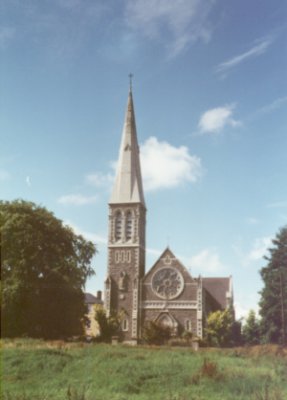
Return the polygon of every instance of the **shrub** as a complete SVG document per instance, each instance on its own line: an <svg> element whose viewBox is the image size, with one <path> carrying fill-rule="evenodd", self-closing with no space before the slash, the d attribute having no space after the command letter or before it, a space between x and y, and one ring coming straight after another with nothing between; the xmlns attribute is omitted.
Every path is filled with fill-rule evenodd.
<svg viewBox="0 0 287 400"><path fill-rule="evenodd" d="M157 322L152 321L148 321L145 325L144 327L143 336L144 341L148 344L151 344L160 345L164 344L170 339L171 335L171 329L168 327L164 325Z"/></svg>

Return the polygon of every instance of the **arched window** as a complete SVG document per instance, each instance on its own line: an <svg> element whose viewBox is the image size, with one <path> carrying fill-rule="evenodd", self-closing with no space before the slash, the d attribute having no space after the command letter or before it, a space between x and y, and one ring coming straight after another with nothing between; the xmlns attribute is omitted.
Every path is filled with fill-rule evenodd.
<svg viewBox="0 0 287 400"><path fill-rule="evenodd" d="M128 331L128 319L124 319L122 322L122 330L124 331Z"/></svg>
<svg viewBox="0 0 287 400"><path fill-rule="evenodd" d="M126 240L131 240L132 236L132 214L129 210L126 215L126 224L125 226L126 230L125 234L126 232Z"/></svg>
<svg viewBox="0 0 287 400"><path fill-rule="evenodd" d="M191 332L192 328L191 320L187 319L185 322L185 330L189 332Z"/></svg>
<svg viewBox="0 0 287 400"><path fill-rule="evenodd" d="M122 235L122 216L120 211L119 210L116 214L115 221L115 238L118 242L121 239Z"/></svg>

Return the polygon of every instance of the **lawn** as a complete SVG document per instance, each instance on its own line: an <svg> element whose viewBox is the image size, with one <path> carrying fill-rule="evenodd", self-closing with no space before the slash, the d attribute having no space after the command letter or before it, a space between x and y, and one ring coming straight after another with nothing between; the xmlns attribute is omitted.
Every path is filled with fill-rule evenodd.
<svg viewBox="0 0 287 400"><path fill-rule="evenodd" d="M152 400L287 400L287 351L273 346L260 347L249 349L232 349L226 350L204 349L194 352L188 348L150 347L130 347L99 344L67 344L63 342L47 342L27 340L2 341L2 400Z"/></svg>

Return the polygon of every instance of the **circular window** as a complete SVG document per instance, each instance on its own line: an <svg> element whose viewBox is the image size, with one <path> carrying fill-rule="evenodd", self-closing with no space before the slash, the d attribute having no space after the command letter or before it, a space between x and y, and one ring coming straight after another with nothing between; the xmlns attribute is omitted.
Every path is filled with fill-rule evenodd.
<svg viewBox="0 0 287 400"><path fill-rule="evenodd" d="M177 297L182 292L184 285L184 281L182 276L180 272L173 268L169 267L165 267L157 271L156 271L152 279L152 289L160 298L167 299L172 299Z"/></svg>

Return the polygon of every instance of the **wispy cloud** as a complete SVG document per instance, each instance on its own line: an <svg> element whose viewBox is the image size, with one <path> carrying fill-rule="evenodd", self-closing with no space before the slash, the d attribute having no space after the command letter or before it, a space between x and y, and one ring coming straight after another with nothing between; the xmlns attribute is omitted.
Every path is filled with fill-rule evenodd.
<svg viewBox="0 0 287 400"><path fill-rule="evenodd" d="M186 260L187 265L190 265L191 273L193 269L195 269L199 271L211 273L215 273L223 271L225 267L221 260L219 255L217 249L213 247L209 248L204 249L198 253Z"/></svg>
<svg viewBox="0 0 287 400"><path fill-rule="evenodd" d="M65 221L65 225L67 225L72 228L75 233L82 236L86 239L96 244L107 244L107 236L106 234L102 235L97 234L93 232L86 231L82 229L73 223L69 221Z"/></svg>
<svg viewBox="0 0 287 400"><path fill-rule="evenodd" d="M251 261L249 262L260 260L267 254L268 249L272 244L272 238L270 237L261 237L263 238L258 238L254 240L253 246L249 253L247 255L247 261Z"/></svg>
<svg viewBox="0 0 287 400"><path fill-rule="evenodd" d="M235 56L228 60L221 63L215 68L215 72L220 73L226 72L227 71L235 67L251 58L257 57L260 55L264 54L272 43L273 39L269 38L261 39L258 44L255 45L248 50L247 51Z"/></svg>
<svg viewBox="0 0 287 400"><path fill-rule="evenodd" d="M191 43L198 40L209 41L211 34L211 28L207 17L214 3L212 0L148 0L127 0L125 14L126 24L134 30L139 31L150 39L165 43L171 57L179 54Z"/></svg>
<svg viewBox="0 0 287 400"><path fill-rule="evenodd" d="M4 170L1 170L0 168L0 181L5 181L10 179L11 177L10 173Z"/></svg>
<svg viewBox="0 0 287 400"><path fill-rule="evenodd" d="M268 250L272 245L272 237L265 236L263 237L255 238L249 250L245 250L242 245L241 240L237 243L232 246L233 250L238 258L241 262L242 266L245 267L249 266L259 261L262 261L263 257L268 254Z"/></svg>
<svg viewBox="0 0 287 400"><path fill-rule="evenodd" d="M283 208L287 207L287 201L279 201L277 202L271 203L267 205L267 208Z"/></svg>
<svg viewBox="0 0 287 400"><path fill-rule="evenodd" d="M0 30L0 46L4 47L11 40L22 40L24 36L29 44L36 41L41 49L50 57L64 58L73 56L79 52L85 42L93 36L99 20L109 16L109 11L113 8L105 2L90 0L54 0L49 2L49 7L46 7L45 2L41 1L2 0L1 5L2 13L13 13L17 18L21 18L21 30L13 27L5 27Z"/></svg>
<svg viewBox="0 0 287 400"><path fill-rule="evenodd" d="M236 127L241 125L241 122L233 118L233 113L235 106L233 105L228 105L219 107L208 110L201 115L198 125L199 131L202 134L211 133L211 134L220 132L227 126Z"/></svg>
<svg viewBox="0 0 287 400"><path fill-rule="evenodd" d="M114 174L109 173L105 174L101 173L103 172L96 172L86 175L85 180L88 184L99 188L100 187L109 187L113 181L114 179Z"/></svg>
<svg viewBox="0 0 287 400"><path fill-rule="evenodd" d="M147 248L146 250L148 254L153 255L157 257L158 257L162 254L162 250L155 249L151 248Z"/></svg>
<svg viewBox="0 0 287 400"><path fill-rule="evenodd" d="M256 225L260 223L260 220L256 219L258 218L252 217L247 217L249 218L245 218L247 219L245 220L247 224L252 225Z"/></svg>
<svg viewBox="0 0 287 400"><path fill-rule="evenodd" d="M31 180L30 176L26 176L26 177L25 181L28 187L31 187Z"/></svg>
<svg viewBox="0 0 287 400"><path fill-rule="evenodd" d="M269 113L275 110L280 108L281 107L285 104L287 103L287 96L283 96L285 97L281 97L275 100L269 104L261 108L256 112L258 113Z"/></svg>
<svg viewBox="0 0 287 400"><path fill-rule="evenodd" d="M98 197L96 196L85 196L81 194L71 194L69 195L64 195L58 198L58 203L65 205L71 205L80 206L84 205L93 204L97 202L98 201Z"/></svg>
<svg viewBox="0 0 287 400"><path fill-rule="evenodd" d="M172 188L186 182L196 182L202 174L201 158L189 154L189 149L184 146L177 147L173 146L167 142L161 142L155 137L150 137L141 147L141 161L144 186L146 191L152 190Z"/></svg>

